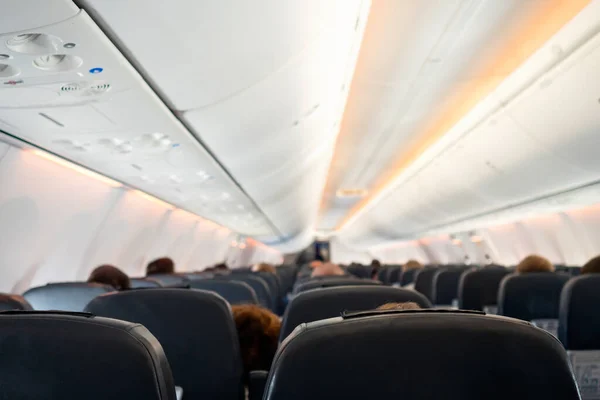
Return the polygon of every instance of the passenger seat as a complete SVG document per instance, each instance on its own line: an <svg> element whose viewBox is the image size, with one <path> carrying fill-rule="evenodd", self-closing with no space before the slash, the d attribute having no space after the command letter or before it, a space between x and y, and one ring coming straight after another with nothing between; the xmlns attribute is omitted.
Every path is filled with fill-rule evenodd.
<svg viewBox="0 0 600 400"><path fill-rule="evenodd" d="M94 314L143 324L161 342L170 364L176 386L182 387L185 400L217 399L222 400L241 400L244 392L242 380L243 370L238 338L229 304L221 297L211 292L199 290L185 290L170 288L160 288L149 290L136 290L113 293L98 297L89 304L86 311Z"/></svg>
<svg viewBox="0 0 600 400"><path fill-rule="evenodd" d="M175 400L176 395L170 368L160 343L147 329L138 324L96 317L80 313L30 312L0 312L0 399L88 400L127 399L162 400Z"/></svg>
<svg viewBox="0 0 600 400"><path fill-rule="evenodd" d="M36 310L56 310L78 312L83 311L87 304L96 297L103 294L115 291L115 289L111 286L101 284L84 282L66 282L62 283L53 283L38 287L31 288L22 295L31 305Z"/></svg>
<svg viewBox="0 0 600 400"><path fill-rule="evenodd" d="M557 336L560 298L563 287L570 277L566 274L546 272L512 274L505 277L501 282L498 294L498 314L514 318L530 321L535 325Z"/></svg>
<svg viewBox="0 0 600 400"><path fill-rule="evenodd" d="M561 296L559 318L559 338L568 351L576 378L578 382L583 399L600 399L600 377L598 373L600 366L600 274L589 274L572 279L564 286Z"/></svg>
<svg viewBox="0 0 600 400"><path fill-rule="evenodd" d="M547 399L576 400L580 398L565 350L556 338L526 322L503 317L483 315L478 313L441 310L413 310L358 313L302 325L279 348L269 375L264 400L299 400L362 399L395 400L450 399L474 400Z"/></svg>
<svg viewBox="0 0 600 400"><path fill-rule="evenodd" d="M23 311L29 311L33 310L32 306L21 296L12 294L0 293L0 311L18 310Z"/></svg>

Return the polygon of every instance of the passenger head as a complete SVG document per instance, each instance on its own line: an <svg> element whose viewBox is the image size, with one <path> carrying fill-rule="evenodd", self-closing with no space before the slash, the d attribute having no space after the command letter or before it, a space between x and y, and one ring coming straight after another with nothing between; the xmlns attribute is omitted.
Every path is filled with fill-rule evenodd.
<svg viewBox="0 0 600 400"><path fill-rule="evenodd" d="M276 270L274 266L270 264L266 263L260 263L253 266L252 269L253 272L266 272L274 274L276 274Z"/></svg>
<svg viewBox="0 0 600 400"><path fill-rule="evenodd" d="M376 309L381 311L388 310L417 310L422 308L416 303L414 302L400 302L402 303L395 302L391 302L393 303L388 303L381 305Z"/></svg>
<svg viewBox="0 0 600 400"><path fill-rule="evenodd" d="M113 287L118 290L125 290L130 289L130 280L128 276L122 271L118 268L111 265L101 265L93 270L88 279L88 282L92 283L96 283L109 285Z"/></svg>
<svg viewBox="0 0 600 400"><path fill-rule="evenodd" d="M314 268L310 277L329 276L340 276L344 275L344 271L337 265L332 263L326 263Z"/></svg>
<svg viewBox="0 0 600 400"><path fill-rule="evenodd" d="M151 262L147 265L146 275L167 274L171 274L175 272L175 268L173 260L167 257L163 257L155 260Z"/></svg>
<svg viewBox="0 0 600 400"><path fill-rule="evenodd" d="M232 308L233 315L238 334L246 381L248 380L250 371L259 370L269 370L277 349L281 323L278 317L267 309L254 305L234 305Z"/></svg>
<svg viewBox="0 0 600 400"><path fill-rule="evenodd" d="M529 255L522 260L516 267L516 271L520 273L541 272L553 272L555 268L551 262L547 259L541 256L537 255Z"/></svg>
<svg viewBox="0 0 600 400"><path fill-rule="evenodd" d="M371 269L372 267L371 274L371 279L377 279L377 277L378 273L381 268L381 264L379 260L375 259L373 259L371 263Z"/></svg>
<svg viewBox="0 0 600 400"><path fill-rule="evenodd" d="M419 262L415 260L411 259L404 265L404 269L407 270L415 269L419 269L423 268L423 265Z"/></svg>
<svg viewBox="0 0 600 400"><path fill-rule="evenodd" d="M600 256L596 256L590 260L583 266L581 270L581 274L596 273L600 273Z"/></svg>
<svg viewBox="0 0 600 400"><path fill-rule="evenodd" d="M322 265L323 265L323 262L318 260L316 260L309 263L310 268L314 268L313 269Z"/></svg>
<svg viewBox="0 0 600 400"><path fill-rule="evenodd" d="M214 270L219 271L226 271L230 269L228 267L225 262L217 264L213 267Z"/></svg>
<svg viewBox="0 0 600 400"><path fill-rule="evenodd" d="M371 263L371 267L376 268L380 268L381 266L381 262L379 260L375 259L373 259Z"/></svg>

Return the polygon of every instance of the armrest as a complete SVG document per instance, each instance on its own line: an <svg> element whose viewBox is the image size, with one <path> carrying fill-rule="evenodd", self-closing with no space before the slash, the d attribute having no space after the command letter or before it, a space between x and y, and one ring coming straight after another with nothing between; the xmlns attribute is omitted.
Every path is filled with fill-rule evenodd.
<svg viewBox="0 0 600 400"><path fill-rule="evenodd" d="M250 372L248 388L249 395L248 400L262 400L266 385L268 376L268 371L259 370L255 371Z"/></svg>

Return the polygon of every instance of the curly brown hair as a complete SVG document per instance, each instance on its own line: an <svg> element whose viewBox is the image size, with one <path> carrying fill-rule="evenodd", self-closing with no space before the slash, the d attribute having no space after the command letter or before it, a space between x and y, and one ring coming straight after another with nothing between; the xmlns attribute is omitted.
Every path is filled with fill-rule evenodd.
<svg viewBox="0 0 600 400"><path fill-rule="evenodd" d="M529 255L522 260L517 266L516 271L520 273L539 272L553 272L555 269L553 265L549 260L544 257L537 255Z"/></svg>
<svg viewBox="0 0 600 400"><path fill-rule="evenodd" d="M170 274L174 273L175 269L174 263L172 259L167 257L163 257L152 261L147 266L146 275L165 274Z"/></svg>
<svg viewBox="0 0 600 400"><path fill-rule="evenodd" d="M281 323L279 318L267 309L254 305L234 305L232 308L233 315L238 333L239 340L242 358L244 366L244 374L247 382L250 371L259 370L269 370L277 349Z"/></svg>
<svg viewBox="0 0 600 400"><path fill-rule="evenodd" d="M388 310L417 310L422 308L416 303L414 302L394 302L390 303L387 303L380 306L376 309L381 311Z"/></svg>

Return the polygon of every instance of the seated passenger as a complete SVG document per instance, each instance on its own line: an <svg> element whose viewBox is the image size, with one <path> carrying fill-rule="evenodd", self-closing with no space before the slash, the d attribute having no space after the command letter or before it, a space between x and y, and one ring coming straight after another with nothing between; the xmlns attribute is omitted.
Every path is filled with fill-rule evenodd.
<svg viewBox="0 0 600 400"><path fill-rule="evenodd" d="M420 262L413 259L412 259L405 263L403 270L423 269L423 265Z"/></svg>
<svg viewBox="0 0 600 400"><path fill-rule="evenodd" d="M215 271L228 271L229 269L226 263L224 262L216 264L214 267L213 267Z"/></svg>
<svg viewBox="0 0 600 400"><path fill-rule="evenodd" d="M376 309L381 311L388 310L414 310L421 309L421 308L417 303L413 302L404 302L400 303L394 302L392 303L387 303L380 306Z"/></svg>
<svg viewBox="0 0 600 400"><path fill-rule="evenodd" d="M173 260L167 257L163 257L155 260L151 262L147 265L146 274L148 276L152 275L165 274L172 274L175 272L175 268Z"/></svg>
<svg viewBox="0 0 600 400"><path fill-rule="evenodd" d="M342 276L346 274L344 272L338 265L328 262L314 268L312 272L311 277L327 276Z"/></svg>
<svg viewBox="0 0 600 400"><path fill-rule="evenodd" d="M126 290L130 289L130 280L127 274L126 275L123 271L116 267L111 265L101 265L93 270L90 275L88 279L88 283L97 283L102 284L109 285L113 287L118 290Z"/></svg>
<svg viewBox="0 0 600 400"><path fill-rule="evenodd" d="M260 263L253 266L252 269L253 272L266 272L274 274L276 274L276 270L274 266L270 264L266 263Z"/></svg>
<svg viewBox="0 0 600 400"><path fill-rule="evenodd" d="M268 310L259 306L247 304L245 305L235 305L231 307L238 334L244 370L245 382L248 383L249 375L251 371L261 370L268 371L270 368L278 346L278 341L281 325L281 321L275 314Z"/></svg>
<svg viewBox="0 0 600 400"><path fill-rule="evenodd" d="M596 256L588 261L582 268L581 270L581 274L598 273L600 273L600 256Z"/></svg>
<svg viewBox="0 0 600 400"><path fill-rule="evenodd" d="M371 279L376 280L378 276L379 271L381 268L381 263L379 260L375 259L373 259L371 263L371 269L372 267L371 275Z"/></svg>
<svg viewBox="0 0 600 400"><path fill-rule="evenodd" d="M552 263L547 259L541 256L537 255L530 255L526 257L517 265L516 270L519 273L544 272L554 272L555 269Z"/></svg>
<svg viewBox="0 0 600 400"><path fill-rule="evenodd" d="M315 268L323 265L323 262L318 260L316 260L309 263L310 268Z"/></svg>

